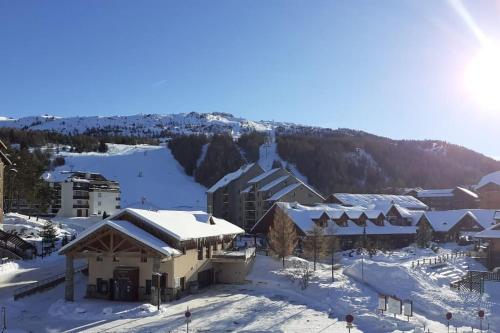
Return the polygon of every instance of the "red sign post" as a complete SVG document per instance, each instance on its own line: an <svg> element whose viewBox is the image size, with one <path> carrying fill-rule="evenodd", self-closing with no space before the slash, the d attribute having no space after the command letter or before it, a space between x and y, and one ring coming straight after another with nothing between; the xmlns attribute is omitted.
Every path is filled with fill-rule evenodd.
<svg viewBox="0 0 500 333"><path fill-rule="evenodd" d="M350 314L346 315L345 319L347 323L348 332L350 332L352 327L353 327L352 322L354 321L354 317Z"/></svg>
<svg viewBox="0 0 500 333"><path fill-rule="evenodd" d="M186 323L187 333L189 333L189 323L191 320L191 312L189 311L189 307L187 307L187 310L185 312Z"/></svg>
<svg viewBox="0 0 500 333"><path fill-rule="evenodd" d="M448 333L449 333L450 320L452 319L452 313L450 312L449 311L446 315L447 323Z"/></svg>
<svg viewBox="0 0 500 333"><path fill-rule="evenodd" d="M479 309L478 314L480 321L480 330L482 333L482 322L484 318L485 314L484 310L480 310Z"/></svg>

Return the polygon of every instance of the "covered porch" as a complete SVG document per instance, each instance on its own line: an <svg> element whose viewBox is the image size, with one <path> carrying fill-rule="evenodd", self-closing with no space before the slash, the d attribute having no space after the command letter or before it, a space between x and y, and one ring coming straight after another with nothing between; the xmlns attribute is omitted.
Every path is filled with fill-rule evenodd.
<svg viewBox="0 0 500 333"><path fill-rule="evenodd" d="M69 301L74 301L74 258L87 258L89 270L86 293L86 297L106 299L120 301L150 301L156 305L158 301L158 295L163 294L168 287L168 274L172 272L172 265L173 257L180 254L178 250L172 248L163 241L157 238L127 221L106 221L85 231L78 239L62 248L59 253L66 255L66 276L65 299ZM162 292L158 293L159 288Z"/></svg>

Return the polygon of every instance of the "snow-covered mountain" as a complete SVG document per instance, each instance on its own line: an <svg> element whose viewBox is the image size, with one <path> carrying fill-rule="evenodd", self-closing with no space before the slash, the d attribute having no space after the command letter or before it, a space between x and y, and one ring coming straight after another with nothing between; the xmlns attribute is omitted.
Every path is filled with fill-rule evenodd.
<svg viewBox="0 0 500 333"><path fill-rule="evenodd" d="M227 113L205 113L189 112L191 113L167 114L163 115L155 114L142 114L127 116L99 116L71 117L65 118L47 115L41 116L32 116L15 119L0 116L0 127L11 127L20 129L43 130L49 130L67 134L79 134L93 132L128 135L143 136L159 135L163 132L182 133L212 133L229 132L236 136L250 130L269 131L278 126L286 127L297 126L292 124L266 121L253 121L239 118Z"/></svg>

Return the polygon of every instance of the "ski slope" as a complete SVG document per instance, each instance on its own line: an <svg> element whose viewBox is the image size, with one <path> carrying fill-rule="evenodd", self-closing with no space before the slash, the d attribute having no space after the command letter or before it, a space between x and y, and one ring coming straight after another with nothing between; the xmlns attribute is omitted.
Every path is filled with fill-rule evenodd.
<svg viewBox="0 0 500 333"><path fill-rule="evenodd" d="M170 150L164 146L136 145L132 146L128 145L108 144L109 149L107 153L73 153L63 152L59 154L66 159L66 164L43 176L47 179L54 179L60 177L60 171L78 171L95 172L103 174L107 179L119 181L121 189L121 202L122 208L131 207L141 208L164 209L206 210L205 187L195 182L193 178L185 174L183 169L172 155Z"/></svg>

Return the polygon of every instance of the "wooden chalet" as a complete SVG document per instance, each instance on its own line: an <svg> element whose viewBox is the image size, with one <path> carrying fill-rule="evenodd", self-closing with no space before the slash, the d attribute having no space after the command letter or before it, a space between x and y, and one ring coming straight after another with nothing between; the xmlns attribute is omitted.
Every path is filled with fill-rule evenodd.
<svg viewBox="0 0 500 333"><path fill-rule="evenodd" d="M167 211L150 211L138 209L125 209L87 229L76 239L62 248L59 253L65 255L67 260L66 281L66 300L72 301L74 297L73 286L73 259L84 258L88 260L89 270L86 297L125 301L147 300L154 304L158 302L158 287L163 301L173 300L188 292L216 283L230 283L243 282L253 256L249 251L242 253L227 253L235 236L244 232L242 229L222 219L216 218L203 212Z"/></svg>
<svg viewBox="0 0 500 333"><path fill-rule="evenodd" d="M500 224L494 224L485 230L476 234L476 238L482 239L488 242L487 261L486 265L489 270L493 270L500 267Z"/></svg>

